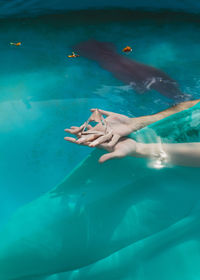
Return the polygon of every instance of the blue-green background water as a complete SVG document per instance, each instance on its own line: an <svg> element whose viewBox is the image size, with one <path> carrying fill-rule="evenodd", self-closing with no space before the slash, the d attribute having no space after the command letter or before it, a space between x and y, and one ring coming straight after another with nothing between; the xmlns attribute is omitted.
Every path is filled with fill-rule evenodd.
<svg viewBox="0 0 200 280"><path fill-rule="evenodd" d="M59 16L48 16L29 19L2 19L0 25L1 34L0 105L0 116L1 182L0 196L5 198L1 204L0 209L1 220L20 205L31 200L52 187L63 178L66 173L80 161L88 151L85 147L78 147L63 141L63 129L72 124L78 125L89 117L89 108L98 107L116 111L128 115L140 115L153 113L168 107L173 102L154 92L150 92L143 95L138 95L131 89L114 78L110 74L85 58L68 59L67 55L71 53L71 46L78 42L92 38L115 43L120 53L124 46L129 45L133 46L133 51L128 57L162 69L179 82L183 91L191 94L195 97L199 97L200 75L200 57L198 36L200 29L200 24L197 18L181 14L137 13L117 10L104 12L77 12ZM18 47L8 45L12 42L22 41L22 46Z"/></svg>
<svg viewBox="0 0 200 280"><path fill-rule="evenodd" d="M93 62L81 57L76 59L68 59L67 55L71 53L73 44L92 38L102 41L110 41L115 44L119 53L125 45L132 45L133 51L128 57L161 69L179 82L182 90L192 95L193 98L200 98L199 90L200 86L200 59L199 44L200 24L198 16L172 12L132 12L125 10L112 10L108 11L90 11L72 12L61 15L52 15L30 18L16 19L12 18L0 20L0 59L1 63L0 74L0 196L0 228L5 224L11 215L21 206L33 200L52 188L90 152L88 148L77 146L64 142L64 128L74 124L81 124L89 115L89 108L98 107L132 116L151 114L166 108L174 102L153 91L140 95L136 93L128 86L123 84ZM9 42L23 42L21 47L10 46Z"/></svg>

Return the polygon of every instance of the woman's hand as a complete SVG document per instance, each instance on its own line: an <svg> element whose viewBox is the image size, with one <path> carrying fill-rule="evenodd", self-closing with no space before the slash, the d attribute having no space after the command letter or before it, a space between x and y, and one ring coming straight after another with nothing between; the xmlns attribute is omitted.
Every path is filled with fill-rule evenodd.
<svg viewBox="0 0 200 280"><path fill-rule="evenodd" d="M137 142L132 139L128 138L123 138L113 147L115 148L109 148L107 144L103 144L98 147L103 148L110 152L108 153L107 153L100 157L99 162L102 163L108 160L115 158L122 158L128 156L139 156L139 154L137 154L137 145L139 145Z"/></svg>
<svg viewBox="0 0 200 280"><path fill-rule="evenodd" d="M107 143L109 147L114 147L117 142L118 142L120 138L129 135L133 130L133 124L132 119L124 115L111 112L103 110L98 109L99 113L106 116L105 123L106 121L107 128L107 132L108 140L107 138L105 142L105 135L99 137L89 145L92 147L95 147L103 143L107 142L109 143ZM95 108L90 111L94 112ZM98 129L100 128L98 127L94 127Z"/></svg>
<svg viewBox="0 0 200 280"><path fill-rule="evenodd" d="M84 131L85 127L86 127L86 123L79 127L75 127L73 126L69 129L65 129L65 131L75 135L80 139L70 138L78 144L85 144L91 147L95 147L101 144L106 143L110 148L114 147L121 137L129 135L130 133L143 127L142 118L130 118L124 115L111 112L98 109L98 111L102 115L107 116L105 120L105 126L102 125L102 123L98 123L95 127L88 126L86 131ZM92 112L95 112L97 109L91 109ZM69 136L64 139L69 140Z"/></svg>
<svg viewBox="0 0 200 280"><path fill-rule="evenodd" d="M104 162L111 159L116 158L120 158L128 156L137 156L137 149L136 149L139 144L134 141L133 139L127 138L121 138L118 142L114 147L110 147L109 144L105 143L105 144L98 145L98 147L104 149L108 151L109 152L100 157L99 162L103 163ZM73 143L77 143L77 144L90 146L90 142L85 142L79 143L75 138L71 137L65 137L65 141L66 140Z"/></svg>

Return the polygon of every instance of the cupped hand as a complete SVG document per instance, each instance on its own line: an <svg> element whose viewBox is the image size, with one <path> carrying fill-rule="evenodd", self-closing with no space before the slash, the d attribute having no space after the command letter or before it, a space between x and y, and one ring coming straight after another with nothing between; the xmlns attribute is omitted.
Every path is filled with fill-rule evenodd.
<svg viewBox="0 0 200 280"><path fill-rule="evenodd" d="M71 134L76 136L78 138L72 137L64 137L65 140L75 143L80 144L90 145L92 141L93 141L99 137L101 136L105 136L107 133L105 132L107 132L101 123L99 123L94 127L93 127L86 122L85 123L80 126L81 127L76 126L72 126L68 129L65 129L65 131ZM87 127L87 131L86 129Z"/></svg>
<svg viewBox="0 0 200 280"><path fill-rule="evenodd" d="M111 147L115 147L113 146L118 142L120 138L129 135L132 131L132 119L124 115L112 112L99 109L98 108L99 113L106 116L105 123L106 121L107 129L107 137L104 136L106 135L100 136L94 141L90 144L91 147L95 147L103 143L108 142L107 144ZM99 131L100 127L94 127ZM91 109L92 113L93 112L97 109Z"/></svg>
<svg viewBox="0 0 200 280"><path fill-rule="evenodd" d="M103 110L97 109L90 109L93 113L98 110L99 114L107 116L105 120L104 118L105 125L102 125L102 123L98 123L95 127L88 126L84 123L82 126L78 127L73 126L69 129L65 129L65 131L76 135L79 139L72 138L70 139L79 144L85 144L91 147L95 147L101 144L106 143L109 147L113 147L118 142L120 138L128 135L133 131L138 129L138 124L136 120L134 123L133 119L121 114L119 114ZM69 136L64 139L69 140ZM86 125L88 130L85 130Z"/></svg>
<svg viewBox="0 0 200 280"><path fill-rule="evenodd" d="M100 147L105 149L109 152L100 157L99 162L102 163L108 160L115 158L122 158L128 156L137 156L137 147L138 143L132 139L130 138L121 138L117 144L112 148L109 147L105 144L100 145Z"/></svg>
<svg viewBox="0 0 200 280"><path fill-rule="evenodd" d="M100 157L99 162L102 163L108 160L115 158L122 158L128 156L135 156L137 155L136 148L138 144L137 142L130 138L121 138L118 142L114 147L110 147L108 143L106 143L98 145L98 147L104 149L108 151L109 152ZM90 142L87 142L77 143L76 139L72 137L66 137L65 139L70 142L76 143L78 144L90 146Z"/></svg>

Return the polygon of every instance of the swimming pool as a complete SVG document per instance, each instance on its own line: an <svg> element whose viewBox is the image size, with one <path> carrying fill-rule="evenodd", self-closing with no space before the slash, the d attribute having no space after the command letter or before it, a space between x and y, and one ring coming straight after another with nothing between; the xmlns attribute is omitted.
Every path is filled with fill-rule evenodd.
<svg viewBox="0 0 200 280"><path fill-rule="evenodd" d="M132 116L151 114L169 107L175 102L153 91L139 95L128 86L123 84L93 62L81 57L70 60L67 56L72 50L72 45L90 38L94 38L100 41L112 41L116 46L119 53L125 45L132 45L133 51L128 57L163 70L180 83L183 92L189 93L195 98L199 98L200 74L199 62L200 58L198 34L200 30L199 15L176 12L139 11L119 9L109 10L91 10L66 12L61 15L42 15L35 17L16 18L12 17L1 19L1 67L0 83L1 87L0 104L0 187L0 224L1 230L16 210L39 197L54 187L81 161L91 152L89 148L77 146L64 142L64 128L74 124L79 124L89 117L89 109L98 107ZM139 208L135 208L127 200L121 201L116 199L116 203L122 203L122 211L120 221L116 221L112 236L106 236L113 240L112 247L103 253L101 258L96 257L95 261L100 261L81 270L77 266L71 273L57 270L45 279L127 279L198 279L200 273L198 269L199 245L198 226L195 222L184 227L188 220L182 220L186 216L195 213L195 218L199 211L198 168L179 168L163 169L152 175L146 166L143 174L139 178L136 185L141 188L136 197ZM158 242L157 235L162 229L171 225L175 226L182 222L183 228L189 235L179 238L179 232L169 244L160 244L160 249L151 245ZM144 219L142 225L147 227L151 225L155 207L160 208L161 214L154 219L153 234L149 228L139 228L137 240L143 240L134 244L130 243L132 231L127 225L131 220L133 213L138 222L131 226L140 227L140 220ZM135 247L131 249L131 258L128 258L130 251L125 252L118 267L108 267L119 255L112 255L116 251L115 240L120 243L120 249L130 245ZM22 45L18 47L9 45L13 41L21 41ZM39 279L30 275L23 279ZM149 209L149 217L142 214ZM190 264L187 260L186 254L190 254ZM104 191L98 193L99 197L105 195ZM1 280L16 279L14 277ZM151 239L147 238L150 231ZM107 216L106 211L101 215ZM170 233L166 231L166 238ZM144 161L137 164L143 165ZM132 192L128 188L127 193ZM181 266L185 261L185 267Z"/></svg>

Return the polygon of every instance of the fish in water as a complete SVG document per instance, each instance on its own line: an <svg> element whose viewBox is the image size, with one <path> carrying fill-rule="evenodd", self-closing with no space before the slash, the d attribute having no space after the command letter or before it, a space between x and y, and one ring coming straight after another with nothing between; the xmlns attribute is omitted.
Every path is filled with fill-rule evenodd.
<svg viewBox="0 0 200 280"><path fill-rule="evenodd" d="M22 43L21 42L13 43L15 42L10 42L10 45L21 46Z"/></svg>
<svg viewBox="0 0 200 280"><path fill-rule="evenodd" d="M188 95L183 93L180 89L178 83L162 71L156 68L141 63L124 56L117 53L113 44L105 42L101 42L94 40L90 40L88 41L82 42L76 45L74 49L83 56L87 58L95 61L103 68L107 70L113 74L116 78L120 80L126 84L130 84L137 93L143 93L147 91L152 89L157 91L168 98L179 101L186 99L188 99Z"/></svg>
<svg viewBox="0 0 200 280"><path fill-rule="evenodd" d="M77 54L76 55L73 51L72 54L67 56L70 58L75 58L81 56Z"/></svg>
<svg viewBox="0 0 200 280"><path fill-rule="evenodd" d="M122 51L126 53L128 53L132 52L132 48L130 46L126 46L125 49L124 47Z"/></svg>

